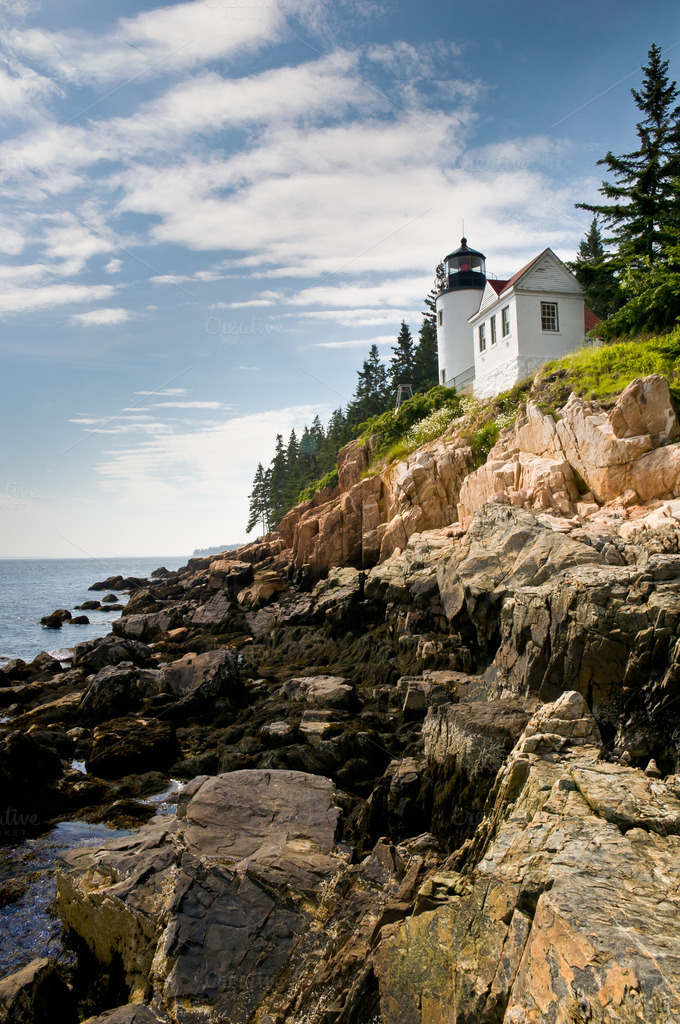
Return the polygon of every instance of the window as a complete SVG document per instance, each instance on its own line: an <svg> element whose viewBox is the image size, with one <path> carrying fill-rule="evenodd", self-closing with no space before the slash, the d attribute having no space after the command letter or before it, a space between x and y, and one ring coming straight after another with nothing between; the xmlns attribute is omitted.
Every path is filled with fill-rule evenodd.
<svg viewBox="0 0 680 1024"><path fill-rule="evenodd" d="M446 372L444 368L440 371L441 383L443 387L446 383Z"/></svg>
<svg viewBox="0 0 680 1024"><path fill-rule="evenodd" d="M486 349L486 337L485 324L481 324L478 328L479 344L479 351L483 353Z"/></svg>
<svg viewBox="0 0 680 1024"><path fill-rule="evenodd" d="M501 313L502 319L502 336L507 337L510 333L510 321L509 306L507 306L502 309Z"/></svg>
<svg viewBox="0 0 680 1024"><path fill-rule="evenodd" d="M558 304L553 302L541 302L541 327L542 331L559 332L558 308Z"/></svg>
<svg viewBox="0 0 680 1024"><path fill-rule="evenodd" d="M497 340L496 315L492 315L490 319L490 341L492 346L496 344Z"/></svg>
<svg viewBox="0 0 680 1024"><path fill-rule="evenodd" d="M443 325L443 310L439 310L438 313L438 325L441 326Z"/></svg>

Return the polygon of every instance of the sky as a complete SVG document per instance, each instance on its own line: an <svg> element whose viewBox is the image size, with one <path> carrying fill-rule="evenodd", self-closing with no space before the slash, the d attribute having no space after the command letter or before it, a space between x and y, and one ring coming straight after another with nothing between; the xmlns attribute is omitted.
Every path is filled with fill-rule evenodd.
<svg viewBox="0 0 680 1024"><path fill-rule="evenodd" d="M0 0L0 557L91 557L190 555L195 547L244 542L249 492L257 462L269 463L276 438L348 404L371 343L387 361L403 318L416 335L436 264L466 235L497 277L507 277L547 246L571 260L591 218L573 204L596 200L602 176L598 158L635 149L636 108L630 94L653 41L663 48L673 78L680 79L680 7L675 0L574 0L420 4L410 0L195 0L162 5L142 0Z"/></svg>

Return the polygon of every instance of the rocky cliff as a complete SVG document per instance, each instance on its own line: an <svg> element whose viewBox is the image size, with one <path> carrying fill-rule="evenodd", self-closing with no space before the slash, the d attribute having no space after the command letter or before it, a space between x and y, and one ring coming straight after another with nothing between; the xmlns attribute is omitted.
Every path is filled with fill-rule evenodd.
<svg viewBox="0 0 680 1024"><path fill-rule="evenodd" d="M0 1021L39 1020L46 984L63 993L63 1021L90 1014L99 1022L277 1024L543 1024L667 1022L680 1017L680 668L680 427L665 380L634 380L609 409L571 397L555 416L531 396L480 466L464 419L401 462L380 466L370 440L342 450L338 486L289 512L278 532L233 552L202 558L135 589L111 636L78 645L68 667L45 656L1 670L0 773L20 806L38 808L42 822L66 817L126 824L128 835L64 855L58 869L57 907L78 957L71 976L59 981L45 959L0 984ZM144 795L166 787L168 776L184 783L175 815L155 816ZM85 775L70 767L74 757L85 761Z"/></svg>

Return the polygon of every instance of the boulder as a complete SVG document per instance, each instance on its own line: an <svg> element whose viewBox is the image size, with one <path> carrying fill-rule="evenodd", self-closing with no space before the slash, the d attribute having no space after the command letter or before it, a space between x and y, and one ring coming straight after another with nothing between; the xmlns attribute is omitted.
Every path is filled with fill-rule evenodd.
<svg viewBox="0 0 680 1024"><path fill-rule="evenodd" d="M346 708L351 705L354 695L354 688L342 677L322 675L324 676L293 677L283 686L283 691L288 697L302 699L309 703L324 707L339 708Z"/></svg>
<svg viewBox="0 0 680 1024"><path fill-rule="evenodd" d="M45 680L63 671L60 661L47 652L43 651L38 654L29 665L29 677L31 681L38 681Z"/></svg>
<svg viewBox="0 0 680 1024"><path fill-rule="evenodd" d="M81 615L79 616L75 616L68 620L70 625L86 625L90 624L89 618L85 615Z"/></svg>
<svg viewBox="0 0 680 1024"><path fill-rule="evenodd" d="M191 616L191 622L195 625L221 632L223 628L227 626L233 606L233 602L227 590L219 590L197 608Z"/></svg>
<svg viewBox="0 0 680 1024"><path fill-rule="evenodd" d="M176 820L158 819L128 837L65 854L58 870L57 909L64 922L86 943L103 966L120 957L131 998L145 998L175 1021L196 1024L207 1019L245 1021L252 1019L279 975L291 970L316 922L325 889L345 864L334 844L339 815L331 780L296 772L253 770L194 780L184 792Z"/></svg>
<svg viewBox="0 0 680 1024"><path fill-rule="evenodd" d="M4 686L27 679L30 673L30 668L22 658L16 658L10 660L0 667L0 686Z"/></svg>
<svg viewBox="0 0 680 1024"><path fill-rule="evenodd" d="M517 507L542 510L555 509L564 515L573 515L576 510L578 491L572 468L564 458L550 458L515 450L494 458L493 451L485 464L465 479L461 487L458 508L458 518L465 529L470 524L473 513L487 501L504 498Z"/></svg>
<svg viewBox="0 0 680 1024"><path fill-rule="evenodd" d="M42 625L51 628L60 628L64 621L70 620L72 617L72 613L65 609L59 609L46 616L42 617L40 621Z"/></svg>
<svg viewBox="0 0 680 1024"><path fill-rule="evenodd" d="M103 581L95 583L88 588L91 591L99 591L103 590L110 591L135 591L147 587L149 583L148 579L131 577L125 578L120 575L110 577Z"/></svg>
<svg viewBox="0 0 680 1024"><path fill-rule="evenodd" d="M177 606L169 606L160 611L143 614L136 614L124 615L113 623L112 627L113 633L117 636L144 642L154 640L162 634L182 624L182 615Z"/></svg>
<svg viewBox="0 0 680 1024"><path fill-rule="evenodd" d="M137 668L132 662L120 662L113 665L108 665L99 670L83 695L80 704L80 712L84 720L91 722L101 722L136 710L147 697L159 692L159 674L157 670Z"/></svg>
<svg viewBox="0 0 680 1024"><path fill-rule="evenodd" d="M255 610L267 604L280 593L287 588L287 582L282 576L275 572L258 572L253 581L249 586L239 591L237 598L238 603L247 608Z"/></svg>
<svg viewBox="0 0 680 1024"><path fill-rule="evenodd" d="M154 664L152 657L152 649L145 644L130 639L110 635L81 643L75 646L73 654L73 666L81 668L87 673L95 673L106 666L129 662L138 667L146 667Z"/></svg>
<svg viewBox="0 0 680 1024"><path fill-rule="evenodd" d="M75 1004L64 974L54 961L48 958L41 958L33 961L24 968L0 981L0 1024L75 1024L77 1018Z"/></svg>
<svg viewBox="0 0 680 1024"><path fill-rule="evenodd" d="M613 433L618 439L649 434L656 445L666 444L680 436L680 427L666 379L660 375L654 374L643 379L635 378L623 391L609 415Z"/></svg>
<svg viewBox="0 0 680 1024"><path fill-rule="evenodd" d="M49 615L41 617L40 623L43 627L53 629L59 629L62 627L64 619L58 615Z"/></svg>
<svg viewBox="0 0 680 1024"><path fill-rule="evenodd" d="M240 679L239 664L239 657L235 652L227 650L213 650L202 654L190 653L178 660L162 665L159 672L159 692L172 694L179 698L198 697L212 702L219 701L232 701L242 696L243 691Z"/></svg>
<svg viewBox="0 0 680 1024"><path fill-rule="evenodd" d="M231 595L253 581L253 569L251 563L228 558L223 558L212 562L210 566L209 585L211 589L227 590Z"/></svg>

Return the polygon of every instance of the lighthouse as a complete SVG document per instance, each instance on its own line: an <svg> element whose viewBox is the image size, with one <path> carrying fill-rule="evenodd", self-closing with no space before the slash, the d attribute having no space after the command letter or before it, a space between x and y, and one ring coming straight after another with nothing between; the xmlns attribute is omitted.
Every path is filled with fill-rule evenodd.
<svg viewBox="0 0 680 1024"><path fill-rule="evenodd" d="M445 258L443 276L439 279L436 306L439 376L440 383L461 388L473 382L475 374L475 359L473 335L468 318L478 310L486 282L485 255L470 248L464 236L459 247Z"/></svg>

